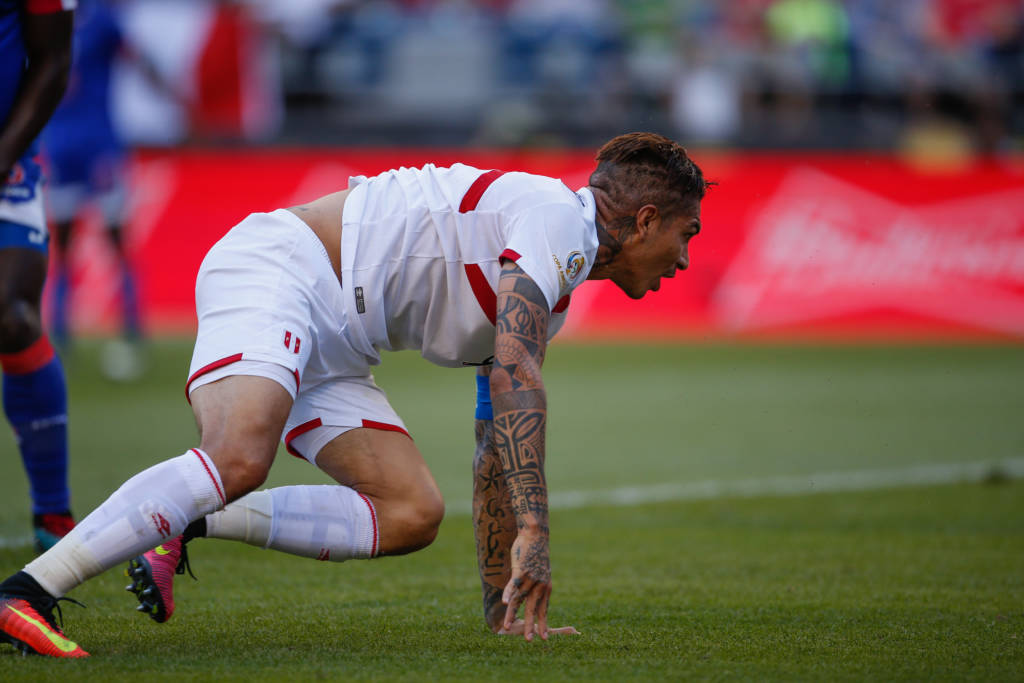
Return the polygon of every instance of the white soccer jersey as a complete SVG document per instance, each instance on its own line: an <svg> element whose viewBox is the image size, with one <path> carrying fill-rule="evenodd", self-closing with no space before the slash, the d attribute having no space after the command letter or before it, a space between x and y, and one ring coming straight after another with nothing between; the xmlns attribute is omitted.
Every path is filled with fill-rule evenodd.
<svg viewBox="0 0 1024 683"><path fill-rule="evenodd" d="M427 360L446 367L488 362L494 355L496 292L502 260L513 259L540 287L552 312L549 339L562 327L572 290L585 280L594 262L598 246L595 224L596 205L589 189L573 192L557 179L517 172L485 171L458 163L450 168L426 167L393 170L369 179L361 176L350 179L352 190L344 205L341 253L342 282L352 341L373 363L379 362L378 350L418 349Z"/></svg>

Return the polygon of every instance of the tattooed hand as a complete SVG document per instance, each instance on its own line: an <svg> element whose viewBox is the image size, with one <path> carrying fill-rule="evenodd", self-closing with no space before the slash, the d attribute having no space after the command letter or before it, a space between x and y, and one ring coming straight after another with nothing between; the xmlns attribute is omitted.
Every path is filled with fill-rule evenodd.
<svg viewBox="0 0 1024 683"><path fill-rule="evenodd" d="M513 622L511 629L505 629L503 625L496 633L499 635L513 635L520 636L524 634L525 626L525 620L518 619ZM547 630L549 635L580 635L580 633L574 626L566 626L564 627L552 627Z"/></svg>
<svg viewBox="0 0 1024 683"><path fill-rule="evenodd" d="M511 577L504 590L502 600L507 606L503 627L507 632L513 628L520 605L524 606L523 625L523 634L527 640L532 640L534 632L538 632L544 640L548 638L547 619L547 610L552 588L547 532L521 529L512 547L512 572Z"/></svg>
<svg viewBox="0 0 1024 683"><path fill-rule="evenodd" d="M516 535L510 551L510 575L502 593L502 601L506 606L502 630L512 632L520 604L524 607L522 633L526 640L532 640L535 632L547 639L547 611L551 588L548 518L548 495L544 470L547 406L541 371L546 348L550 311L547 300L535 282L513 262L505 262L499 282L497 300L495 354L490 383L494 411L493 430L494 450L499 457L507 494L507 504L514 516Z"/></svg>

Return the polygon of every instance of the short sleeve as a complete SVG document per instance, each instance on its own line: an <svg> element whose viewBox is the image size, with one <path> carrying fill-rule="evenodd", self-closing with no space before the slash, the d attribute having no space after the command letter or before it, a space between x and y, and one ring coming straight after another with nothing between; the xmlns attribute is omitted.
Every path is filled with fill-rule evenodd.
<svg viewBox="0 0 1024 683"><path fill-rule="evenodd" d="M76 9L77 4L77 0L27 0L25 4L26 11L31 14L49 14L64 11L70 11Z"/></svg>
<svg viewBox="0 0 1024 683"><path fill-rule="evenodd" d="M116 9L110 9L105 14L104 26L107 39L109 43L119 49L123 47L128 40L123 27L122 18Z"/></svg>
<svg viewBox="0 0 1024 683"><path fill-rule="evenodd" d="M511 223L506 247L501 256L502 260L513 260L535 282L544 294L550 309L554 309L558 301L585 279L591 264L587 263L586 232L588 226L577 208L567 203L553 203L534 207L517 215Z"/></svg>

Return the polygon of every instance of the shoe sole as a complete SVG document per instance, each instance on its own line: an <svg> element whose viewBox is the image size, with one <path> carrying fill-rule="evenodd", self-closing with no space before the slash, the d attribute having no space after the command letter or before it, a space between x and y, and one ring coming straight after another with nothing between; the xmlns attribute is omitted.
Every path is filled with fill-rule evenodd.
<svg viewBox="0 0 1024 683"><path fill-rule="evenodd" d="M39 653L26 642L8 634L5 632L0 632L0 642L12 645L22 656L35 655L39 655Z"/></svg>
<svg viewBox="0 0 1024 683"><path fill-rule="evenodd" d="M126 591L134 593L140 604L135 610L146 614L157 623L164 623L170 618L159 590L154 581L151 564L141 555L132 559L124 573L133 582L126 587Z"/></svg>

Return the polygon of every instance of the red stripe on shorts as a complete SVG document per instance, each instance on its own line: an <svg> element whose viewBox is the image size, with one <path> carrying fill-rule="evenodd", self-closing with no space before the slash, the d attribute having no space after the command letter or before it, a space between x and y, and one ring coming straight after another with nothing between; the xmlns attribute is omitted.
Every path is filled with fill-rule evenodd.
<svg viewBox="0 0 1024 683"><path fill-rule="evenodd" d="M285 444L287 452L298 458L306 459L304 456L291 446L291 442L296 438L318 427L322 426L322 422L320 418L316 418L295 427L285 435Z"/></svg>
<svg viewBox="0 0 1024 683"><path fill-rule="evenodd" d="M26 11L30 14L46 14L75 9L75 2L71 0L29 0L26 4Z"/></svg>
<svg viewBox="0 0 1024 683"><path fill-rule="evenodd" d="M499 170L490 170L480 175L471 185L464 196L460 204L459 213L466 213L475 210L483 194L492 183L505 173Z"/></svg>
<svg viewBox="0 0 1024 683"><path fill-rule="evenodd" d="M207 373L219 368L241 360L243 356L242 352L214 361L199 369L188 378L185 389L186 400L191 404L189 389L192 383L199 377Z"/></svg>
<svg viewBox="0 0 1024 683"><path fill-rule="evenodd" d="M203 454L197 449L193 448L191 450L199 459L213 483L219 497L220 497L222 506L226 504L226 500L225 495L216 477L213 473Z"/></svg>
<svg viewBox="0 0 1024 683"><path fill-rule="evenodd" d="M400 426L387 423L385 423L364 419L362 421L362 427L367 428L400 433L410 438L412 438L408 432Z"/></svg>

